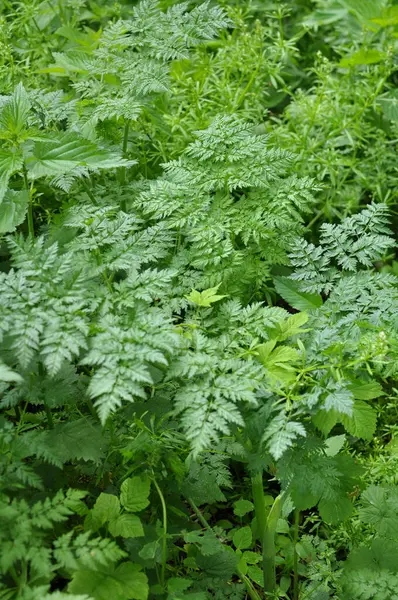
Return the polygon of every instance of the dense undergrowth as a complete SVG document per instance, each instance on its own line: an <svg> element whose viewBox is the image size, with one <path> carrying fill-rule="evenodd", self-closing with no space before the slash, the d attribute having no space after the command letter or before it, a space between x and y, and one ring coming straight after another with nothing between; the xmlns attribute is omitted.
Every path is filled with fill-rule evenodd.
<svg viewBox="0 0 398 600"><path fill-rule="evenodd" d="M207 2L72 0L1 0L0 5L0 407L0 598L4 600L231 600L284 598L294 600L393 600L398 598L398 441L396 376L398 371L398 264L396 260L398 92L397 57L398 5L387 0L320 0Z"/></svg>

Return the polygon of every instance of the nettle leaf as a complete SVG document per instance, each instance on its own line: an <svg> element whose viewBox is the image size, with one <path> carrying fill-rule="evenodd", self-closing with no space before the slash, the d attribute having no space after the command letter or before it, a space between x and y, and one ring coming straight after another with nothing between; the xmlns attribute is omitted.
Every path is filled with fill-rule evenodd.
<svg viewBox="0 0 398 600"><path fill-rule="evenodd" d="M46 176L57 176L77 168L78 167L86 167L91 170L100 169L109 169L124 166L129 166L135 163L120 157L117 153L111 152L101 148L93 142L72 133L66 133L45 142L36 142L33 147L31 154L27 159L26 162L30 178L34 179Z"/></svg>
<svg viewBox="0 0 398 600"><path fill-rule="evenodd" d="M148 506L150 502L149 498L151 482L148 476L135 476L125 480L122 484L121 489L121 495L120 497L121 503L126 510L130 512L139 512Z"/></svg>
<svg viewBox="0 0 398 600"><path fill-rule="evenodd" d="M293 280L286 277L273 277L275 288L279 295L292 307L300 311L306 311L315 310L323 304L322 297L318 294L312 294L301 291L299 282Z"/></svg>
<svg viewBox="0 0 398 600"><path fill-rule="evenodd" d="M356 400L354 404L352 414L351 416L345 415L341 416L341 421L348 433L357 437L367 440L372 440L376 429L377 419L377 412L364 401Z"/></svg>
<svg viewBox="0 0 398 600"><path fill-rule="evenodd" d="M93 419L86 418L82 418L77 420L64 423L59 423L51 430L38 433L32 432L32 438L31 447L38 455L43 456L51 455L56 462L63 464L70 460L81 459L87 461L91 461L98 462L104 454L106 443L101 428Z"/></svg>
<svg viewBox="0 0 398 600"><path fill-rule="evenodd" d="M365 402L360 400L355 400L352 407L352 415L341 414L334 410L326 411L320 410L312 418L315 425L324 435L328 435L335 425L339 422L343 424L348 433L357 437L367 440L371 440L376 430L377 416L377 412Z"/></svg>
<svg viewBox="0 0 398 600"><path fill-rule="evenodd" d="M358 380L348 385L348 388L351 392L356 400L370 400L378 398L384 394L383 388L377 381L362 382Z"/></svg>
<svg viewBox="0 0 398 600"><path fill-rule="evenodd" d="M29 113L31 106L27 93L22 83L19 83L16 87L13 94L9 96L7 100L0 109L0 137L5 137L18 136L26 126L27 117Z"/></svg>
<svg viewBox="0 0 398 600"><path fill-rule="evenodd" d="M22 153L18 148L17 150L13 149L0 149L0 214L2 211L2 200L3 200L7 190L9 179L13 174L22 169L23 165L23 158Z"/></svg>
<svg viewBox="0 0 398 600"><path fill-rule="evenodd" d="M2 234L14 232L19 225L24 221L27 213L29 201L29 194L25 191L18 192L10 190L7 190L4 195L2 200L0 200L0 235Z"/></svg>

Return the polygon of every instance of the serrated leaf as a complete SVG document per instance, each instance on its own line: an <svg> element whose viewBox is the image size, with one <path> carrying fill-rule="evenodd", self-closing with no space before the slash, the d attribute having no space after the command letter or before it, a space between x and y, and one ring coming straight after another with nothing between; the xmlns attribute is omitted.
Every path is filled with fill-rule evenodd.
<svg viewBox="0 0 398 600"><path fill-rule="evenodd" d="M214 555L208 556L204 556L200 554L196 557L196 561L199 567L209 576L218 578L224 580L229 580L235 572L239 559L239 558L232 550L232 547L229 552L227 548Z"/></svg>
<svg viewBox="0 0 398 600"><path fill-rule="evenodd" d="M143 527L141 521L138 516L133 514L123 513L115 519L109 523L109 532L115 537L120 536L124 538L129 538L144 537L144 532Z"/></svg>
<svg viewBox="0 0 398 600"><path fill-rule="evenodd" d="M302 329L303 325L308 321L309 317L306 312L301 312L290 316L287 319L276 324L275 328L270 333L271 339L276 339L279 341L283 341L292 336L297 335L301 333L305 333L309 329Z"/></svg>
<svg viewBox="0 0 398 600"><path fill-rule="evenodd" d="M141 572L141 567L130 562L126 562L119 565L116 569L98 570L94 571L87 569L83 569L75 572L69 585L68 590L74 593L80 593L87 594L96 600L147 600L149 591L148 581L146 575Z"/></svg>
<svg viewBox="0 0 398 600"><path fill-rule="evenodd" d="M333 428L339 421L339 414L332 410L328 411L323 410L319 410L312 418L313 423L317 428L324 436L328 435Z"/></svg>
<svg viewBox="0 0 398 600"><path fill-rule="evenodd" d="M6 134L6 137L18 136L25 127L31 105L26 91L22 83L19 83L16 87L13 94L10 96L0 110L0 130Z"/></svg>
<svg viewBox="0 0 398 600"><path fill-rule="evenodd" d="M83 418L67 423L59 423L50 431L46 433L44 440L47 445L54 448L58 457L64 462L75 459L80 459L97 462L103 456L105 441L103 436L101 427L95 423L90 419Z"/></svg>
<svg viewBox="0 0 398 600"><path fill-rule="evenodd" d="M0 210L1 212L2 201L6 193L8 185L9 180L12 175L18 171L22 169L23 163L23 159L21 151L18 149L14 151L13 149L5 150L0 148Z"/></svg>
<svg viewBox="0 0 398 600"><path fill-rule="evenodd" d="M118 497L114 495L105 493L101 493L97 499L93 507L92 511L94 520L99 522L101 525L107 522L115 519L119 516L120 510L120 503Z"/></svg>
<svg viewBox="0 0 398 600"><path fill-rule="evenodd" d="M214 303L228 296L225 295L219 295L216 293L220 287L221 283L216 286L212 288L209 288L200 292L194 289L192 289L191 293L185 297L189 300L189 301L199 306L204 307L210 307Z"/></svg>
<svg viewBox="0 0 398 600"><path fill-rule="evenodd" d="M121 489L121 494L120 499L123 506L128 512L137 512L142 510L149 505L149 497L151 482L149 478L145 476L135 476L125 480L122 484Z"/></svg>
<svg viewBox="0 0 398 600"><path fill-rule="evenodd" d="M79 167L86 167L89 169L105 169L123 166L129 166L134 163L121 158L118 154L108 151L99 147L93 142L70 133L66 133L58 137L58 139L45 142L35 142L32 152L26 162L30 177L34 179L46 176L55 176L63 174Z"/></svg>
<svg viewBox="0 0 398 600"><path fill-rule="evenodd" d="M369 441L372 439L376 429L377 413L374 409L365 402L357 399L354 404L352 414L351 416L345 415L341 416L341 421L347 431L352 435Z"/></svg>
<svg viewBox="0 0 398 600"><path fill-rule="evenodd" d="M19 383L23 381L23 379L18 373L14 371L9 367L7 365L0 361L0 381L6 382L10 382Z"/></svg>
<svg viewBox="0 0 398 600"><path fill-rule="evenodd" d="M351 416L353 411L354 399L352 392L342 383L338 383L333 387L335 388L330 390L326 397L322 408L329 412L331 410Z"/></svg>
<svg viewBox="0 0 398 600"><path fill-rule="evenodd" d="M362 49L348 57L341 59L339 65L344 68L356 66L360 65L364 65L375 64L384 61L386 58L386 54L382 52L375 49L370 49L368 50Z"/></svg>
<svg viewBox="0 0 398 600"><path fill-rule="evenodd" d="M2 201L0 201L0 234L10 233L15 231L18 226L24 222L27 213L29 201L28 193L24 191L16 192L11 190L7 190L4 195Z"/></svg>
<svg viewBox="0 0 398 600"><path fill-rule="evenodd" d="M252 543L252 532L250 527L246 526L239 529L234 532L232 540L236 548L241 550L246 549L250 547Z"/></svg>
<svg viewBox="0 0 398 600"><path fill-rule="evenodd" d="M323 304L322 297L318 294L312 294L300 291L300 283L287 277L274 277L274 282L275 288L279 295L292 307L300 311L306 311L315 310Z"/></svg>
<svg viewBox="0 0 398 600"><path fill-rule="evenodd" d="M383 388L378 382L374 381L364 383L357 381L347 386L351 392L356 400L371 400L379 397L384 395Z"/></svg>
<svg viewBox="0 0 398 600"><path fill-rule="evenodd" d="M325 522L331 524L336 524L341 522L349 518L353 511L353 505L349 498L343 496L335 500L322 499L319 503L318 507L320 515Z"/></svg>

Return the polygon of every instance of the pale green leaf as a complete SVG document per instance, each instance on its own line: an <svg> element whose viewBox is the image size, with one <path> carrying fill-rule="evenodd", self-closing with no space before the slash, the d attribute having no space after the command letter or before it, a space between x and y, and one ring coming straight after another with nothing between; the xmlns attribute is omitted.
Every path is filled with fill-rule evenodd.
<svg viewBox="0 0 398 600"><path fill-rule="evenodd" d="M357 381L347 386L356 400L370 400L378 398L384 394L382 386L378 382L374 381L366 382Z"/></svg>
<svg viewBox="0 0 398 600"><path fill-rule="evenodd" d="M340 66L345 68L350 67L361 65L365 65L374 64L384 61L386 58L386 54L382 52L375 49L371 49L367 50L362 49L348 57L341 59Z"/></svg>
<svg viewBox="0 0 398 600"><path fill-rule="evenodd" d="M209 288L200 292L196 290L192 289L191 293L185 297L189 300L189 301L199 306L204 307L210 307L214 303L226 297L226 295L219 295L215 292L217 292L221 284L220 284L212 288Z"/></svg>
<svg viewBox="0 0 398 600"><path fill-rule="evenodd" d="M20 150L7 149L9 150L0 149L0 202L1 204L7 190L9 180L12 175L18 171L22 169L23 163L23 158ZM1 205L0 208L1 211Z"/></svg>
<svg viewBox="0 0 398 600"><path fill-rule="evenodd" d="M101 493L97 499L93 507L92 511L94 520L99 522L101 525L107 522L115 519L119 516L120 510L120 503L118 497L114 495L105 493Z"/></svg>
<svg viewBox="0 0 398 600"><path fill-rule="evenodd" d="M7 365L0 361L0 381L6 382L10 382L19 383L23 381L23 378L9 367Z"/></svg>
<svg viewBox="0 0 398 600"><path fill-rule="evenodd" d="M15 192L17 191L7 190L1 202L0 200L0 234L10 233L15 231L16 229L25 219L28 208L29 200L28 192L23 191Z"/></svg>
<svg viewBox="0 0 398 600"><path fill-rule="evenodd" d="M234 503L234 514L240 517L242 517L248 513L253 511L254 509L254 504L248 500L244 499L241 499L235 502Z"/></svg>
<svg viewBox="0 0 398 600"><path fill-rule="evenodd" d="M250 527L247 526L240 528L234 532L232 540L235 547L240 550L249 548L252 543L252 532Z"/></svg>
<svg viewBox="0 0 398 600"><path fill-rule="evenodd" d="M121 489L121 494L120 498L123 506L128 512L137 512L142 510L149 505L149 497L151 481L147 476L135 476L125 480L122 484Z"/></svg>
<svg viewBox="0 0 398 600"><path fill-rule="evenodd" d="M115 537L120 536L124 538L133 538L140 537L144 536L144 532L143 527L141 521L138 516L133 514L123 513L109 523L109 532Z"/></svg>
<svg viewBox="0 0 398 600"><path fill-rule="evenodd" d="M331 456L331 457L335 456L339 453L343 446L346 439L345 434L335 436L328 438L325 442L325 447L326 447L325 451L326 455Z"/></svg>
<svg viewBox="0 0 398 600"><path fill-rule="evenodd" d="M119 565L116 569L96 570L83 569L75 572L69 585L68 590L74 593L80 593L87 594L96 600L147 600L149 589L146 575L140 571L141 567L130 562L126 562Z"/></svg>

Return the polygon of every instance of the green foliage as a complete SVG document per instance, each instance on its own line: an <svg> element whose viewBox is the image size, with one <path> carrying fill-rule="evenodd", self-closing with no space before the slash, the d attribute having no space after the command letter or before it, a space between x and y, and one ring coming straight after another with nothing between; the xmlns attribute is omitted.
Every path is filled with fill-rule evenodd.
<svg viewBox="0 0 398 600"><path fill-rule="evenodd" d="M7 600L155 600L260 600L264 597L303 600L395 598L397 580L396 375L398 371L398 302L395 252L397 103L395 50L398 24L396 5L388 1L329 0L281 2L211 2L68 0L57 2L0 2L0 493L0 598Z"/></svg>

